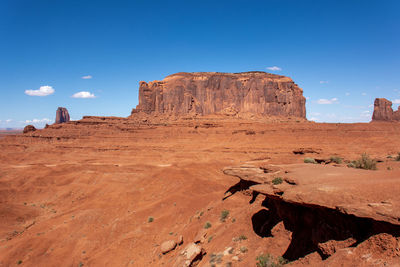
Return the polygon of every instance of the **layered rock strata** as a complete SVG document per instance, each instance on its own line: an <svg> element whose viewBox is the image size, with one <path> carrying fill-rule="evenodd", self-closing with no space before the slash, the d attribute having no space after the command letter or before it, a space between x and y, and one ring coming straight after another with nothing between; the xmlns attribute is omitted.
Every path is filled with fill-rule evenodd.
<svg viewBox="0 0 400 267"><path fill-rule="evenodd" d="M392 106L392 102L384 98L376 98L374 102L374 110L372 118L372 121L400 121L400 106L397 111L393 111Z"/></svg>
<svg viewBox="0 0 400 267"><path fill-rule="evenodd" d="M56 124L61 123L69 122L70 121L70 117L67 109L63 107L58 107L57 111L56 112L56 118L55 122Z"/></svg>
<svg viewBox="0 0 400 267"><path fill-rule="evenodd" d="M219 113L225 113L230 115L240 113L249 113L261 115L266 115L305 118L306 114L305 105L305 100L302 89L288 77L262 72L226 73L208 72L186 73L182 72L167 76L163 81L144 82L140 82L139 95L139 105L131 112L134 113L138 112L181 115L192 114L205 115Z"/></svg>

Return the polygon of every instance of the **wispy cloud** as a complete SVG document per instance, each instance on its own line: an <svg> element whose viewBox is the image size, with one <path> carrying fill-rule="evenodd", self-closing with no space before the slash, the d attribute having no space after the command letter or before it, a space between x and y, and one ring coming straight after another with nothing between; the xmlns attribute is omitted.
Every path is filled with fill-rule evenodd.
<svg viewBox="0 0 400 267"><path fill-rule="evenodd" d="M360 94L364 96L368 95L364 92L362 93Z"/></svg>
<svg viewBox="0 0 400 267"><path fill-rule="evenodd" d="M90 79L94 78L90 75L87 75L80 78L84 79Z"/></svg>
<svg viewBox="0 0 400 267"><path fill-rule="evenodd" d="M320 104L332 104L337 103L338 99L337 98L333 98L331 99L321 99L317 100L317 103Z"/></svg>
<svg viewBox="0 0 400 267"><path fill-rule="evenodd" d="M12 121L12 119L8 119L7 118L6 123L8 123Z"/></svg>
<svg viewBox="0 0 400 267"><path fill-rule="evenodd" d="M47 96L52 94L56 91L51 86L45 85L47 86L42 86L38 89L36 90L25 90L25 94L29 95L30 96Z"/></svg>
<svg viewBox="0 0 400 267"><path fill-rule="evenodd" d="M51 120L47 118L42 118L44 119L36 119L30 120L26 120L25 123L44 123L51 122Z"/></svg>
<svg viewBox="0 0 400 267"><path fill-rule="evenodd" d="M345 95L348 96L351 94L348 92L346 92Z"/></svg>
<svg viewBox="0 0 400 267"><path fill-rule="evenodd" d="M374 104L371 104L367 107L371 108L374 107Z"/></svg>
<svg viewBox="0 0 400 267"><path fill-rule="evenodd" d="M394 104L400 104L400 99L395 99L391 102Z"/></svg>
<svg viewBox="0 0 400 267"><path fill-rule="evenodd" d="M326 84L330 82L328 81L321 81L318 83L322 84Z"/></svg>
<svg viewBox="0 0 400 267"><path fill-rule="evenodd" d="M275 71L280 71L283 69L277 66L273 66L271 67L267 67L268 70Z"/></svg>
<svg viewBox="0 0 400 267"><path fill-rule="evenodd" d="M371 115L369 110L364 110L366 111L361 111L363 112L359 115L362 117L370 117Z"/></svg>
<svg viewBox="0 0 400 267"><path fill-rule="evenodd" d="M92 93L85 91L80 91L82 92L78 92L72 95L73 98L95 98L95 95Z"/></svg>

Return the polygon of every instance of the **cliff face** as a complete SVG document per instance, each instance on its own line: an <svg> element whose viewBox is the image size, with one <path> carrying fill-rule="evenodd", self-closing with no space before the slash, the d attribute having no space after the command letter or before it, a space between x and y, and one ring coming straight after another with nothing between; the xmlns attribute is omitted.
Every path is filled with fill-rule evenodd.
<svg viewBox="0 0 400 267"><path fill-rule="evenodd" d="M400 106L397 111L393 111L392 106L392 102L384 98L376 98L374 102L374 110L372 118L372 121L400 121Z"/></svg>
<svg viewBox="0 0 400 267"><path fill-rule="evenodd" d="M59 123L69 122L70 121L70 117L67 109L63 107L58 107L57 111L56 112L56 118L55 122L56 124Z"/></svg>
<svg viewBox="0 0 400 267"><path fill-rule="evenodd" d="M178 73L168 76L162 81L144 82L140 82L139 95L139 105L131 112L160 113L166 113L178 115L191 114L197 114L204 115L227 111L251 113L263 115L285 116L289 116L305 118L306 114L305 107L305 98L302 90L288 77L261 72L229 73L201 72L197 73Z"/></svg>

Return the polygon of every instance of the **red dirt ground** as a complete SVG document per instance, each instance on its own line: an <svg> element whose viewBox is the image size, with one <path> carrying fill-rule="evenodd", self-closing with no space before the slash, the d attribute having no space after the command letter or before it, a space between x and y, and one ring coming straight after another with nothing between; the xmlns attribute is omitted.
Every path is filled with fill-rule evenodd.
<svg viewBox="0 0 400 267"><path fill-rule="evenodd" d="M394 185L400 183L400 162L394 159L400 150L400 123L340 124L320 124L308 122L284 121L267 121L211 116L210 117L173 120L137 118L87 118L80 121L57 125L30 133L0 139L0 266L174 266L183 248L195 240L198 233L207 233L202 245L207 254L197 263L201 266L212 266L211 255L221 253L228 247L233 247L233 253L223 256L215 266L225 266L229 261L234 266L255 266L258 254L269 253L276 257L284 254L291 240L291 233L280 223L272 231L274 236L262 238L253 231L251 217L261 209L262 196L250 204L249 190L241 191L222 201L227 189L238 182L237 178L222 173L223 167L247 164L284 164L303 163L304 157L328 158L334 154L348 160L356 159L364 152L382 161L378 165L378 171L365 171L369 177L375 172L392 177ZM294 266L393 266L400 261L398 236L380 234L367 239L352 250L340 250L324 261L315 252L293 262ZM160 251L161 242L183 236L184 244L163 256ZM380 187L375 190L376 183L371 182L367 191L373 195L396 194L396 190L381 191ZM292 151L301 148L311 148L319 153L296 155ZM220 219L222 210L229 210L229 215L223 223ZM203 225L210 221L211 227L205 230ZM340 194L336 194L337 202L342 201ZM241 252L240 247L247 247L247 252ZM236 240L240 236L245 236L246 240ZM149 217L155 218L153 222L148 221Z"/></svg>

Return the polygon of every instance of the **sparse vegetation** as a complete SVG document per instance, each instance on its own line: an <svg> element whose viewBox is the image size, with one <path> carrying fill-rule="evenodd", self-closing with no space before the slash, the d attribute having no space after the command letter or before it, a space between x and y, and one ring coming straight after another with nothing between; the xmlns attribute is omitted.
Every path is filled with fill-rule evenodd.
<svg viewBox="0 0 400 267"><path fill-rule="evenodd" d="M223 210L221 213L220 217L220 221L223 222L225 222L225 220L229 215L229 211L227 210Z"/></svg>
<svg viewBox="0 0 400 267"><path fill-rule="evenodd" d="M331 161L337 164L341 164L343 159L337 156L331 156L330 159Z"/></svg>
<svg viewBox="0 0 400 267"><path fill-rule="evenodd" d="M214 264L218 264L222 263L223 254L219 253L218 254L212 253L210 256L210 258L209 263L213 265Z"/></svg>
<svg viewBox="0 0 400 267"><path fill-rule="evenodd" d="M154 221L154 218L153 217L149 217L148 220L149 224L150 223Z"/></svg>
<svg viewBox="0 0 400 267"><path fill-rule="evenodd" d="M368 154L364 153L363 152L360 159L353 161L346 166L356 168L362 169L369 170L375 170L377 169L376 165L376 161L370 158Z"/></svg>
<svg viewBox="0 0 400 267"><path fill-rule="evenodd" d="M211 227L212 226L210 222L207 221L204 226L205 229L207 229Z"/></svg>
<svg viewBox="0 0 400 267"><path fill-rule="evenodd" d="M233 222L232 223L236 222L236 219L234 218L233 217L231 221Z"/></svg>
<svg viewBox="0 0 400 267"><path fill-rule="evenodd" d="M22 264L22 260L18 260L17 265L18 265Z"/></svg>
<svg viewBox="0 0 400 267"><path fill-rule="evenodd" d="M213 235L208 238L208 242L209 244L212 240L214 236Z"/></svg>
<svg viewBox="0 0 400 267"><path fill-rule="evenodd" d="M245 235L241 235L239 236L233 239L235 240L232 240L237 242L238 241L247 240L247 237Z"/></svg>
<svg viewBox="0 0 400 267"><path fill-rule="evenodd" d="M395 159L396 161L400 161L400 152L398 152L398 154Z"/></svg>
<svg viewBox="0 0 400 267"><path fill-rule="evenodd" d="M272 180L272 184L277 185L282 183L283 181L284 180L280 177L277 177Z"/></svg>
<svg viewBox="0 0 400 267"><path fill-rule="evenodd" d="M304 163L309 163L316 164L317 163L314 158L307 157L305 158L304 159Z"/></svg>
<svg viewBox="0 0 400 267"><path fill-rule="evenodd" d="M259 267L280 267L290 262L287 261L287 260L282 257L281 256L276 259L271 255L267 253L268 254L263 254L259 255L256 259L257 260L257 264L255 264Z"/></svg>
<svg viewBox="0 0 400 267"><path fill-rule="evenodd" d="M243 246L241 247L240 248L240 252L242 253L246 253L248 251L247 247Z"/></svg>

